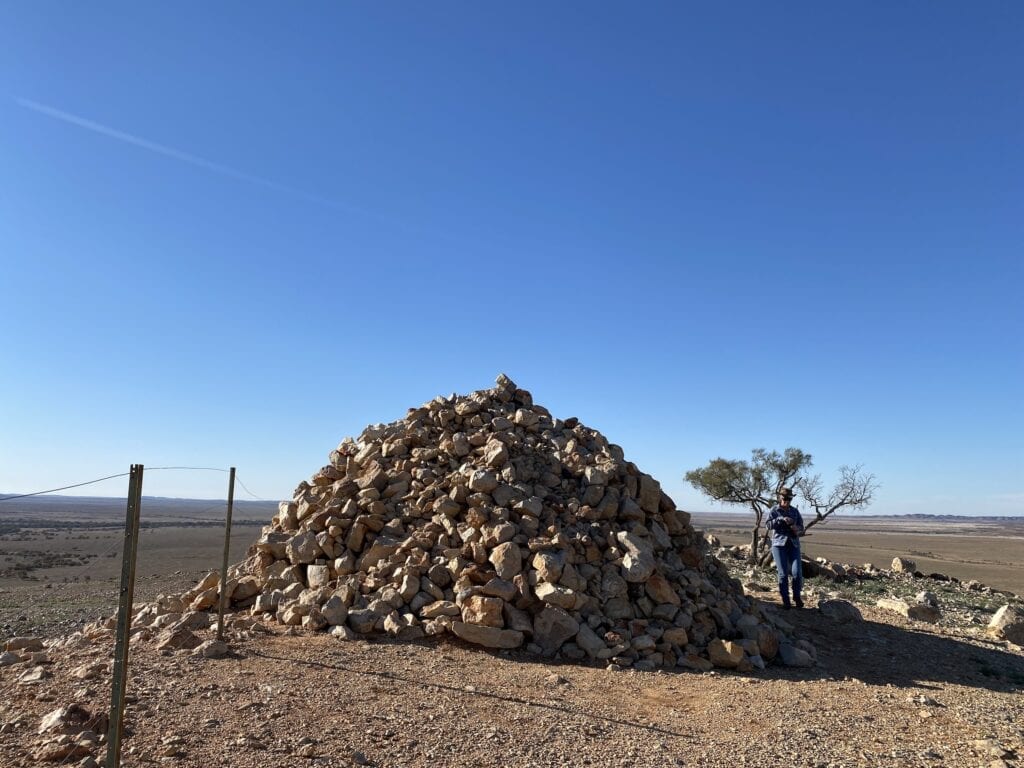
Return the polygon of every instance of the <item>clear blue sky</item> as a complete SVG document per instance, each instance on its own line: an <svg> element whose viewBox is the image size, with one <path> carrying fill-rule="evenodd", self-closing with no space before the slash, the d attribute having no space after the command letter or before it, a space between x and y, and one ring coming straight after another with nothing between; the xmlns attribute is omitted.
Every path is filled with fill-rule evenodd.
<svg viewBox="0 0 1024 768"><path fill-rule="evenodd" d="M577 416L623 446L629 458L660 479L682 508L712 508L682 481L682 473L716 456L747 457L751 448L800 446L827 477L843 463L863 463L884 484L871 511L1024 514L1024 265L1024 8L1018 3L455 4L81 3L30 2L0 8L0 366L0 492L26 492L127 470L129 463L234 466L256 495L281 499L322 464L340 439L440 394L485 388L503 370L560 417ZM223 496L223 475L180 472L147 475L147 495ZM124 493L121 480L86 489L100 496Z"/></svg>

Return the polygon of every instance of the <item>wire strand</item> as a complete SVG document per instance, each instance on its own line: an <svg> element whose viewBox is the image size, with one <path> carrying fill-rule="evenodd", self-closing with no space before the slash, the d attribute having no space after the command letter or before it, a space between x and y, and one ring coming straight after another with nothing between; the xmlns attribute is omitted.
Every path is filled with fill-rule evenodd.
<svg viewBox="0 0 1024 768"><path fill-rule="evenodd" d="M239 478L236 471L235 479L236 483L248 494L255 500L264 501L270 501L258 496L251 492Z"/></svg>
<svg viewBox="0 0 1024 768"><path fill-rule="evenodd" d="M145 467L145 471L172 470L185 470L208 471L213 471L225 473L229 472L229 469L206 467L176 466L169 466L165 467Z"/></svg>
<svg viewBox="0 0 1024 768"><path fill-rule="evenodd" d="M85 486L117 478L129 476L131 472L124 472L103 477L92 480L60 487L23 494L0 497L1 502L32 497ZM212 471L224 473L228 473L230 469L207 467L179 466L164 466L162 467L145 467L145 471L189 470L194 471ZM255 500L266 502L270 500L258 496L245 486L236 473L235 481L245 492Z"/></svg>
<svg viewBox="0 0 1024 768"><path fill-rule="evenodd" d="M0 497L0 502L36 496L88 485L93 484L107 480L122 477L126 477L132 473L129 472L112 475L84 482L46 490L23 494L4 497Z"/></svg>

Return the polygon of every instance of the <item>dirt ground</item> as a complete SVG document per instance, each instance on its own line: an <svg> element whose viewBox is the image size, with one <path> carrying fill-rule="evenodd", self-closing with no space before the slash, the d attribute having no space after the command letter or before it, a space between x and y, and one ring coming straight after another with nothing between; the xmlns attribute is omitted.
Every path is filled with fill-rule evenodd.
<svg viewBox="0 0 1024 768"><path fill-rule="evenodd" d="M216 660L154 650L148 643L133 648L123 765L228 766L552 766L993 766L997 749L1011 767L1024 750L1024 655L1010 647L940 634L930 628L864 608L865 622L840 627L812 608L784 614L800 634L818 647L819 665L802 671L773 666L759 675L613 672L601 668L542 662L515 653L493 654L455 642L339 641L325 635L275 633L232 642L232 656ZM88 682L75 679L71 671L93 660L110 660L110 644L106 643L65 657L56 654L47 679L36 686L18 685L14 666L0 671L0 764L14 768L39 765L32 757L39 719L57 706L76 701L98 712L109 707L106 678Z"/></svg>
<svg viewBox="0 0 1024 768"><path fill-rule="evenodd" d="M809 609L776 613L818 649L818 665L807 670L775 666L751 676L727 672L613 672L600 667L541 661L519 653L490 653L452 640L406 643L383 640L342 642L322 634L288 634L273 624L271 634L233 637L227 659L201 659L184 652L157 652L149 642L133 643L123 765L130 766L408 766L809 766L1024 766L1024 651L955 627L916 623L862 603L863 622L839 626L816 610L812 598ZM114 557L91 558L86 565L32 571L27 578L0 578L0 637L67 634L98 615L111 615L116 601L120 535L114 529L85 540L43 538L46 544L118 552ZM74 676L84 664L111 661L112 643L107 640L78 650L55 651L41 681L23 685L24 664L0 668L0 767L42 766L34 757L41 718L54 709L77 701L95 713L109 709L109 670L89 681ZM862 530L831 530L813 542L825 556L842 561L886 563L895 554L915 556L923 569L921 552L931 552L950 575L959 575L951 565L989 565L1010 578L988 582L1006 588L1024 557L1024 547L981 545L978 530L940 536L915 528L880 531L874 541ZM136 600L182 591L220 560L222 543L213 527L167 526L143 534ZM259 528L241 526L232 545L232 560L239 559ZM872 557L826 554L826 541L834 535L842 552L866 546ZM103 747L92 752L102 762Z"/></svg>

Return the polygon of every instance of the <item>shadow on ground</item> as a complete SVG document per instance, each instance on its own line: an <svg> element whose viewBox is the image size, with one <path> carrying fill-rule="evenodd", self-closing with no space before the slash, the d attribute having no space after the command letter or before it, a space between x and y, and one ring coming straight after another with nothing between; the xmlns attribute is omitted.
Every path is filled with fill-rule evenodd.
<svg viewBox="0 0 1024 768"><path fill-rule="evenodd" d="M663 736L683 737L687 734L651 724L610 717L589 711L584 711L546 701L538 701L517 696L448 685L420 677L410 677L384 670L366 670L347 665L340 660L341 653L336 661L327 662L273 654L251 649L249 655L260 658L329 670L341 671L357 675L391 681L400 681L406 683L454 693L460 696L472 696L497 700L508 703L513 703L550 711L602 721L610 724L636 729ZM400 643L386 640L384 642ZM417 642L417 645L428 644Z"/></svg>
<svg viewBox="0 0 1024 768"><path fill-rule="evenodd" d="M1003 650L995 644L985 644L869 620L839 624L812 608L784 612L784 619L794 626L797 636L812 641L818 653L818 666L807 669L769 668L765 675L770 678L828 679L833 678L853 678L872 685L890 684L903 687L929 689L946 683L1001 692L1024 691L1024 656ZM766 603L767 611L774 612L776 608Z"/></svg>
<svg viewBox="0 0 1024 768"><path fill-rule="evenodd" d="M809 640L817 649L818 665L808 668L786 668L776 663L754 676L761 679L794 680L826 680L852 678L873 685L889 685L927 690L950 684L1010 693L1024 690L1024 656L1003 650L999 647L867 620L840 624L811 608L783 613L770 602L761 606L769 613L781 614L794 627L796 637ZM299 664L329 668L367 676L411 682L466 693L463 688L454 688L422 679L405 679L400 675L384 671L359 669L347 666L339 659L332 663L274 656L261 651L250 651L251 655ZM557 667L574 666L573 662L541 658L514 653L504 658ZM475 695L497 698L547 709L563 709L556 705L476 690ZM667 735L680 735L647 724L610 720L616 724L661 732ZM373 643L402 643L373 635L363 639ZM447 637L445 641L482 652L488 651ZM672 669L664 672L681 675L695 674L690 670ZM429 639L411 643L417 645L437 645Z"/></svg>

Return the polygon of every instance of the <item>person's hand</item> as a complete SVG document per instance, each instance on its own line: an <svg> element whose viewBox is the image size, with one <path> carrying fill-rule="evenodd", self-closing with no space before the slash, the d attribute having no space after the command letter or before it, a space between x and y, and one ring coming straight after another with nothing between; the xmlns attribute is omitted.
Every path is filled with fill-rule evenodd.
<svg viewBox="0 0 1024 768"><path fill-rule="evenodd" d="M783 520L787 525L792 526L793 524L793 519L789 517L784 517Z"/></svg>

